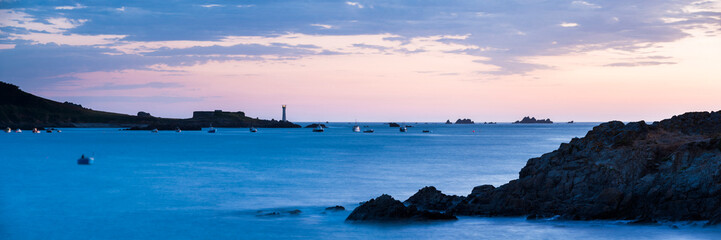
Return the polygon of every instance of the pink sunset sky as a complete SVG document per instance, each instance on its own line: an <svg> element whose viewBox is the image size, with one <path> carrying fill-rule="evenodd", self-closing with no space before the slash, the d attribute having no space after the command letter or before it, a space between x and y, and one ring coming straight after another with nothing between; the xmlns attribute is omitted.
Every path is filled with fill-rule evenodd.
<svg viewBox="0 0 721 240"><path fill-rule="evenodd" d="M477 122L490 121L507 122L530 116L558 121L658 120L689 111L721 111L721 3L714 1L630 4L624 1L560 1L556 3L532 3L513 1L485 5L474 1L451 1L444 5L419 6L411 1L389 4L379 1L326 3L300 6L296 3L244 1L233 5L226 3L172 6L108 4L100 6L69 3L58 5L3 4L0 14L0 80L12 83L33 94L59 101L71 101L93 109L133 114L143 110L156 116L186 118L197 110L245 111L248 116L280 119L282 104L287 104L289 121L422 121L441 122L447 119L470 118Z"/></svg>

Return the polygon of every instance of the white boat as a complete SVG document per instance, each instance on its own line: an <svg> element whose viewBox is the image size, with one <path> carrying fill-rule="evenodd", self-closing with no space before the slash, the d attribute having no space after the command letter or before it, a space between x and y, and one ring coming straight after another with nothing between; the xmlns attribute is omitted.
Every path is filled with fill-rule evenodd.
<svg viewBox="0 0 721 240"><path fill-rule="evenodd" d="M249 129L250 132L256 132L259 130L257 128L251 127Z"/></svg>
<svg viewBox="0 0 721 240"><path fill-rule="evenodd" d="M353 132L361 132L360 126L356 125L354 126L353 127Z"/></svg>
<svg viewBox="0 0 721 240"><path fill-rule="evenodd" d="M34 133L40 133L40 131L36 128L35 128L31 131Z"/></svg>
<svg viewBox="0 0 721 240"><path fill-rule="evenodd" d="M178 127L177 126L175 131L179 133L182 132L180 128Z"/></svg>
<svg viewBox="0 0 721 240"><path fill-rule="evenodd" d="M18 133L22 133L22 130L19 128L14 132Z"/></svg>
<svg viewBox="0 0 721 240"><path fill-rule="evenodd" d="M83 155L77 161L78 166L79 165L89 165L93 163L94 162L94 158L91 157L87 157Z"/></svg>
<svg viewBox="0 0 721 240"><path fill-rule="evenodd" d="M8 127L8 128L5 129L6 134L7 133L11 133L12 131L12 129Z"/></svg>
<svg viewBox="0 0 721 240"><path fill-rule="evenodd" d="M324 132L324 128L319 124L318 123L317 127L316 127L311 131L316 132Z"/></svg>
<svg viewBox="0 0 721 240"><path fill-rule="evenodd" d="M59 129L56 129L57 134L58 133L59 133L63 132Z"/></svg>

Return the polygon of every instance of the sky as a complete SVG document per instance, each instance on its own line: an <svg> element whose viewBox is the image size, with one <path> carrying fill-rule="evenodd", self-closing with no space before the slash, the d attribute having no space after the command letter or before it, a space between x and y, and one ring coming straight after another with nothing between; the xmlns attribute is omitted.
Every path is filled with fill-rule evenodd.
<svg viewBox="0 0 721 240"><path fill-rule="evenodd" d="M188 118L196 110L244 111L248 116L281 119L281 105L287 104L289 121L442 121L468 117L478 122L488 121L507 122L531 116L559 121L654 121L691 111L721 111L721 1L535 0L413 1L272 1L38 1L0 0L0 81L12 83L31 93L58 101L70 101L93 109L133 114L142 110L161 117Z"/></svg>

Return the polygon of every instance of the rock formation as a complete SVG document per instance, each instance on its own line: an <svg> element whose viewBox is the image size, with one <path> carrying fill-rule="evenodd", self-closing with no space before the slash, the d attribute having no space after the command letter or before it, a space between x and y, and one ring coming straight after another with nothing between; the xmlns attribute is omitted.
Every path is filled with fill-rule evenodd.
<svg viewBox="0 0 721 240"><path fill-rule="evenodd" d="M475 124L473 123L475 122L470 119L457 119L455 123L456 124Z"/></svg>
<svg viewBox="0 0 721 240"><path fill-rule="evenodd" d="M385 194L374 199L369 200L358 207L347 217L346 221L389 221L412 220L455 220L458 219L454 216L446 213L434 212L423 210L417 210L415 206L406 207L404 204L388 195Z"/></svg>
<svg viewBox="0 0 721 240"><path fill-rule="evenodd" d="M634 122L626 124L616 121L605 123L595 127L582 138L574 138L568 143L563 143L557 150L529 160L519 174L519 178L497 188L490 185L476 186L468 196L448 196L431 187L424 188L406 201L409 206L422 210L444 211L456 215L489 216L527 216L531 218L544 218L558 216L563 219L581 220L602 219L621 219L645 222L666 221L709 220L708 224L721 224L721 111L688 113L648 125L644 122Z"/></svg>
<svg viewBox="0 0 721 240"><path fill-rule="evenodd" d="M542 123L549 123L547 124L554 123L549 119L537 119L534 117L529 117L527 116L522 119L522 120L514 122L516 124L522 123L523 124Z"/></svg>

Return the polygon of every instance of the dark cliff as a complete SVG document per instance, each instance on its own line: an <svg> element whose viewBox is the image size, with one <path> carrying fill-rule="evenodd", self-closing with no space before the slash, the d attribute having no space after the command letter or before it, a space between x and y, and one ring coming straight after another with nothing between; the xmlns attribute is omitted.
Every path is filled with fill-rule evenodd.
<svg viewBox="0 0 721 240"><path fill-rule="evenodd" d="M140 112L137 116L99 111L85 108L80 105L66 102L62 103L39 97L20 90L17 86L0 81L0 126L5 127L28 129L47 126L58 127L102 126L111 127L134 127L138 129L150 129L154 128L171 130L179 127L183 129L197 129L211 125L218 127L246 127L250 126L272 128L295 128L300 126L292 123L272 120L265 120L247 117L243 114L222 112L214 112L210 115L196 118L182 119L174 119L154 117L148 113Z"/></svg>
<svg viewBox="0 0 721 240"><path fill-rule="evenodd" d="M460 215L489 216L528 216L532 218L542 218L558 216L563 219L583 220L600 219L621 219L645 222L664 221L709 220L709 224L721 224L721 111L688 113L648 125L644 122L623 123L617 121L605 123L595 127L583 138L574 138L568 143L561 144L559 149L537 158L530 159L519 174L519 178L497 188L490 185L477 186L468 196L448 196L431 187L424 188L406 201L409 206L414 206L421 210L434 210Z"/></svg>

